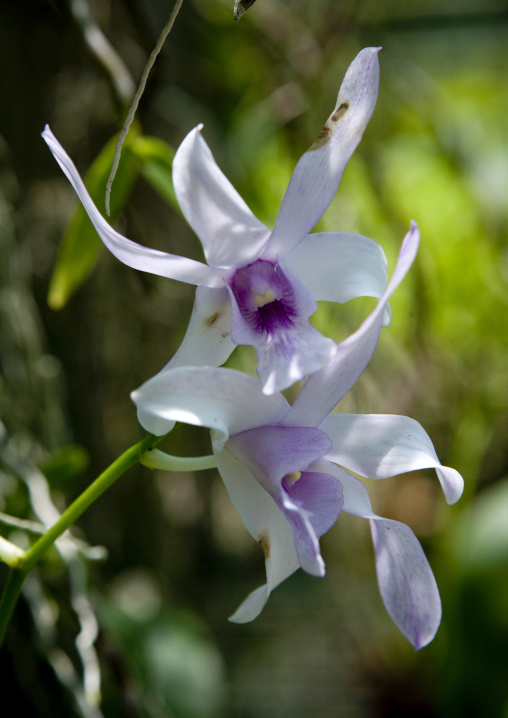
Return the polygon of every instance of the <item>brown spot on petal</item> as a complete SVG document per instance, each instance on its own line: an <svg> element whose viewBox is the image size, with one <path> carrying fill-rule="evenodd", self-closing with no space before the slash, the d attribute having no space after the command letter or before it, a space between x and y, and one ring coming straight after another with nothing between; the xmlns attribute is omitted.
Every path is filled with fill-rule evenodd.
<svg viewBox="0 0 508 718"><path fill-rule="evenodd" d="M207 319L206 318L205 323L211 326L216 322L219 316L219 314L220 313L216 312Z"/></svg>
<svg viewBox="0 0 508 718"><path fill-rule="evenodd" d="M334 112L331 116L331 121L336 122L342 118L346 113L349 108L349 103L347 102L343 102Z"/></svg>
<svg viewBox="0 0 508 718"><path fill-rule="evenodd" d="M330 127L326 123L321 130L315 141L308 151L314 151L321 148L328 142L331 137L332 132Z"/></svg>
<svg viewBox="0 0 508 718"><path fill-rule="evenodd" d="M330 126L330 122L336 123L345 115L349 108L349 102L343 102L332 114L321 130L315 141L308 151L314 151L324 146L330 139L332 135L332 129Z"/></svg>
<svg viewBox="0 0 508 718"><path fill-rule="evenodd" d="M270 543L269 536L265 534L261 534L258 539L258 541L262 549L262 550L266 561L269 557L270 553Z"/></svg>

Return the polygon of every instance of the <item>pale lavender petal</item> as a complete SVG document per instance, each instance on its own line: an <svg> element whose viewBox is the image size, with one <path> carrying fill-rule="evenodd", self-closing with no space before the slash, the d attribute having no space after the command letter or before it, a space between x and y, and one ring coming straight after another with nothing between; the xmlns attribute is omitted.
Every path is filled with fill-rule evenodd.
<svg viewBox="0 0 508 718"><path fill-rule="evenodd" d="M237 268L256 260L268 240L270 232L254 215L218 167L209 148L199 132L203 125L199 125L186 136L176 153L173 164L173 180L175 192L181 208L187 220L198 236L202 243L208 264L215 267Z"/></svg>
<svg viewBox="0 0 508 718"><path fill-rule="evenodd" d="M315 300L322 300L343 303L360 296L381 297L387 288L387 259L381 246L369 238L351 233L328 232L308 235L284 260L284 265L290 268L301 280L311 292Z"/></svg>
<svg viewBox="0 0 508 718"><path fill-rule="evenodd" d="M421 425L413 419L404 416L390 415L353 415L331 414L319 426L333 440L333 448L327 455L328 459L362 476L373 479L381 479L411 471L427 468L435 468L442 485L448 504L454 504L461 496L464 484L463 479L457 471L440 464L431 440Z"/></svg>
<svg viewBox="0 0 508 718"><path fill-rule="evenodd" d="M126 265L139 270L192 284L210 287L221 287L223 283L223 272L199 262L186 258L147 248L124 237L111 227L95 206L76 168L55 137L47 124L42 136L48 145L55 158L76 192L102 241L111 252L115 256Z"/></svg>
<svg viewBox="0 0 508 718"><path fill-rule="evenodd" d="M272 426L254 427L231 436L227 448L235 456L246 462L248 466L258 469L265 488L273 493L272 487L276 486L278 490L285 475L298 471L304 471L315 461L332 449L332 443L328 436L323 431L313 428Z"/></svg>
<svg viewBox="0 0 508 718"><path fill-rule="evenodd" d="M278 391L282 391L301 379L325 366L330 359L334 355L336 346L332 340L323 337L313 326L309 325L295 332L279 335L274 342L265 347L258 347L257 355L258 359L257 374L262 384L264 394L271 394Z"/></svg>
<svg viewBox="0 0 508 718"><path fill-rule="evenodd" d="M343 494L342 485L332 475L311 471L306 471L301 474L300 479L287 486L288 493L293 502L305 508L309 515L309 519L317 537L321 537L335 524L343 506Z"/></svg>
<svg viewBox="0 0 508 718"><path fill-rule="evenodd" d="M283 506L279 506L282 510L282 512L291 527L300 567L308 574L317 577L323 577L325 574L325 565L320 552L319 540L306 510L298 507L286 496ZM337 511L337 516L341 512Z"/></svg>
<svg viewBox="0 0 508 718"><path fill-rule="evenodd" d="M392 619L401 631L417 650L426 645L433 639L440 623L441 615L441 605L437 585L430 566L421 546L411 529L404 524L377 516L372 510L367 489L360 480L326 460L321 460L315 463L318 469L336 477L342 485L344 501L343 511L370 520L376 558L376 567L380 592L384 603Z"/></svg>
<svg viewBox="0 0 508 718"><path fill-rule="evenodd" d="M325 368L312 375L308 378L283 422L285 425L302 426L318 426L355 383L367 365L376 347L383 320L384 311L389 298L404 277L415 258L418 249L419 233L417 225L413 221L411 229L404 238L395 269L387 289L380 300L376 308L363 323L357 331L337 346L337 351Z"/></svg>
<svg viewBox="0 0 508 718"><path fill-rule="evenodd" d="M318 538L314 525L320 529L336 520L342 507L342 494L340 486L334 479L316 472L309 474L304 473L308 466L325 453L330 445L328 437L317 429L294 427L262 426L232 436L226 445L227 449L247 466L255 478L273 499L291 525L300 566L310 575L324 576L324 563L320 554ZM306 489L298 490L293 487L303 480L305 485L312 484L312 490ZM308 506L305 501L314 490Z"/></svg>
<svg viewBox="0 0 508 718"><path fill-rule="evenodd" d="M438 588L428 561L418 540L410 528L404 524L389 519L370 519L371 528L376 558L376 566L379 589L385 605L392 619L417 651L433 640L441 621L441 604Z"/></svg>
<svg viewBox="0 0 508 718"><path fill-rule="evenodd" d="M248 470L243 463L237 460L227 451L216 453L217 464L228 493L245 526L254 539L259 542L264 553L267 577L267 583L251 593L229 619L234 622L243 623L251 621L259 615L273 589L294 572L299 566L291 527L273 500Z"/></svg>
<svg viewBox="0 0 508 718"><path fill-rule="evenodd" d="M309 323L308 318L318 308L311 293L293 273L284 266L264 261L259 261L241 269L233 276L228 285L233 309L231 336L235 344L253 345L258 359L257 373L262 384L264 393L270 394L283 390L302 378L326 365L337 347L332 340L324 337ZM268 292L271 299L263 303Z"/></svg>
<svg viewBox="0 0 508 718"><path fill-rule="evenodd" d="M277 423L287 410L288 404L281 394L266 396L262 394L258 379L230 369L205 367L177 367L154 376L130 395L144 419L143 426L147 431L161 435L160 430L166 421L171 430L174 420L198 426L205 426L215 430L213 443L216 450L220 450L230 434L239 432L255 426Z"/></svg>
<svg viewBox="0 0 508 718"><path fill-rule="evenodd" d="M346 165L360 141L376 103L379 81L378 48L366 48L360 52L348 69L340 89L336 105L314 144L300 159L293 173L269 242L262 256L268 259L286 256L309 232L321 218L335 195Z"/></svg>

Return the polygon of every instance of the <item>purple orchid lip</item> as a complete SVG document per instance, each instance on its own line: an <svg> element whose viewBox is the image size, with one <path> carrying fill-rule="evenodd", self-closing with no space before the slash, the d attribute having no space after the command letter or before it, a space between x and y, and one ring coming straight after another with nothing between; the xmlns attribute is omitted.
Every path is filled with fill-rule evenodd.
<svg viewBox="0 0 508 718"><path fill-rule="evenodd" d="M265 260L259 260L236 271L229 283L241 315L251 328L259 333L271 336L281 329L289 329L295 326L293 319L298 316L297 302L291 283L282 271L279 265Z"/></svg>
<svg viewBox="0 0 508 718"><path fill-rule="evenodd" d="M320 552L319 539L335 522L342 509L343 499L341 484L330 475L310 469L311 465L331 449L331 442L324 432L314 427L284 427L272 425L252 428L230 437L226 447L233 456L244 463L253 476L272 498L291 527L295 548L301 568L311 575L324 576L325 568Z"/></svg>
<svg viewBox="0 0 508 718"><path fill-rule="evenodd" d="M233 315L231 326L231 339L235 345L252 345L256 352L258 363L256 371L263 386L263 392L269 394L282 389L325 366L336 350L335 343L318 332L309 321L309 317L317 310L318 306L311 292L295 274L280 261L257 260L237 270L226 285L230 296Z"/></svg>

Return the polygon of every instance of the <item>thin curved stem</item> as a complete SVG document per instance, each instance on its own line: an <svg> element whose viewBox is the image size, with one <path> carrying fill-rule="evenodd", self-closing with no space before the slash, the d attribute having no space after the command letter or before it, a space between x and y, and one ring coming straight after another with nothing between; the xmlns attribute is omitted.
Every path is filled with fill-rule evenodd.
<svg viewBox="0 0 508 718"><path fill-rule="evenodd" d="M182 4L183 0L176 0L176 1L167 23L163 30L155 47L151 54L147 63L143 71L139 86L135 94L122 129L118 137L115 148L115 152L111 171L106 185L105 200L106 214L110 216L110 197L112 185L119 165L122 147L133 120L140 100L145 88L149 73L168 35L172 28Z"/></svg>

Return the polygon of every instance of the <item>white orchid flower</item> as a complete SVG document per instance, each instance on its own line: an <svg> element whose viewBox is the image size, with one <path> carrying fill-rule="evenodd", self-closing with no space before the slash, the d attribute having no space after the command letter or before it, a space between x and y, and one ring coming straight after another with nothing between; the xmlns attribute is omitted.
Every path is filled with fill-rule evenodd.
<svg viewBox="0 0 508 718"><path fill-rule="evenodd" d="M74 165L47 126L42 135L74 188L103 242L116 257L133 268L197 285L195 304L189 327L181 347L166 369L188 364L218 366L224 363L237 344L254 345L258 360L257 372L266 394L277 392L325 366L335 352L336 344L311 326L309 318L317 309L316 299L343 303L359 296L381 297L386 287L386 258L380 246L371 239L358 235L337 232L309 234L326 210L334 196L347 163L360 140L373 111L377 97L379 80L378 48L366 48L360 52L349 68L340 89L336 105L313 146L302 156L293 173L272 232L256 218L217 166L198 126L187 135L175 155L173 166L174 189L183 214L200 239L208 264L150 249L128 240L113 229L95 207Z"/></svg>
<svg viewBox="0 0 508 718"><path fill-rule="evenodd" d="M418 228L414 224L405 239L390 284L375 309L359 329L339 346L330 366L309 377L291 408L281 394L264 395L256 378L226 368L180 367L157 375L132 394L146 430L161 435L177 421L210 428L216 463L232 500L250 534L260 543L265 556L267 583L251 593L230 619L240 623L253 620L261 611L273 589L300 567L312 575L323 576L325 569L319 546L319 538L333 525L342 510L371 521L380 593L389 613L402 632L417 649L431 641L440 623L441 605L434 576L417 538L406 525L374 515L365 486L350 472L376 480L429 466L435 468L449 504L459 500L464 482L455 470L441 466L429 437L418 423L404 416L328 414L365 369L377 343L388 298L405 275L416 254L419 238Z"/></svg>

